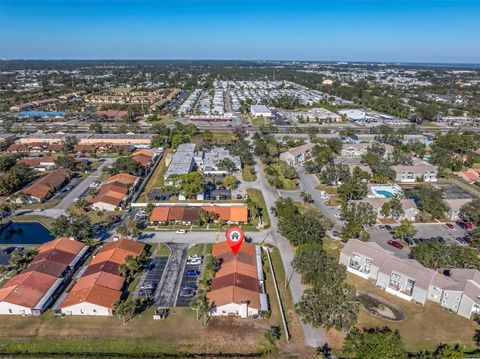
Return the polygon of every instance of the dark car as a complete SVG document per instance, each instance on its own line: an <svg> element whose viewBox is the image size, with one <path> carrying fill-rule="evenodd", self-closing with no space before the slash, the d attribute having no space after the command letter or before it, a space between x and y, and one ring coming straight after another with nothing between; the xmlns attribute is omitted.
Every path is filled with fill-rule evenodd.
<svg viewBox="0 0 480 359"><path fill-rule="evenodd" d="M241 199L244 197L240 194L237 194L236 197L237 199Z"/></svg>
<svg viewBox="0 0 480 359"><path fill-rule="evenodd" d="M454 229L454 225L450 223L446 223L446 227L450 229Z"/></svg>
<svg viewBox="0 0 480 359"><path fill-rule="evenodd" d="M459 221L455 223L458 224L456 225L463 229L467 229L467 228L464 222Z"/></svg>
<svg viewBox="0 0 480 359"><path fill-rule="evenodd" d="M391 246L392 246L399 249L403 249L403 245L397 241L389 240L387 243Z"/></svg>
<svg viewBox="0 0 480 359"><path fill-rule="evenodd" d="M392 231L392 227L389 225L385 225L385 229L389 231Z"/></svg>
<svg viewBox="0 0 480 359"><path fill-rule="evenodd" d="M192 277L198 277L200 275L200 271L192 269L193 270L187 270L185 274L187 275L185 276Z"/></svg>

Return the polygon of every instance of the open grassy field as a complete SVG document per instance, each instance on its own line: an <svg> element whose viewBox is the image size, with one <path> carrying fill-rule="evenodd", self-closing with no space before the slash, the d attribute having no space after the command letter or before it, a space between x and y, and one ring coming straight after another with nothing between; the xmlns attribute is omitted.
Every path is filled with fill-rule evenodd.
<svg viewBox="0 0 480 359"><path fill-rule="evenodd" d="M269 226L270 225L270 221L268 211L263 195L261 191L257 189L247 189L247 193L250 199L260 208L261 208L261 215L265 226Z"/></svg>
<svg viewBox="0 0 480 359"><path fill-rule="evenodd" d="M357 327L382 327L387 326L393 330L399 331L406 345L407 349L412 352L417 352L421 350L434 350L439 343L454 344L459 344L470 350L475 348L473 338L475 330L479 329L478 325L473 321L468 320L445 310L439 305L432 302L427 302L425 306L409 302L389 294L378 288L368 281L349 273L347 276L347 282L355 286L358 292L368 293L382 298L404 310L408 317L406 321L400 322L395 322L382 319L370 314L361 306ZM343 334L332 330L329 333L330 343L334 348L335 353L339 354L343 343Z"/></svg>
<svg viewBox="0 0 480 359"><path fill-rule="evenodd" d="M124 325L116 318L84 317L55 317L50 311L39 317L8 317L8 320L0 320L0 354L41 354L47 356L57 354L66 356L99 355L103 354L136 357L157 357L168 355L183 357L186 353L202 354L213 353L248 354L261 352L264 344L263 332L272 325L269 320L245 320L233 318L211 319L205 328L202 320L196 321L195 312L189 308L177 309L172 311L167 319L156 321L152 319L153 309L148 310L138 317Z"/></svg>

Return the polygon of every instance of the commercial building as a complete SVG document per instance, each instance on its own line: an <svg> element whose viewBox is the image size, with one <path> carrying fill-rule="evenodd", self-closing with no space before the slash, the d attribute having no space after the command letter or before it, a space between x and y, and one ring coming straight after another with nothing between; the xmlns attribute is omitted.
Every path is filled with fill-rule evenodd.
<svg viewBox="0 0 480 359"><path fill-rule="evenodd" d="M211 149L206 151L201 151L196 154L194 159L198 169L202 171L206 175L225 175L231 172L227 169L219 167L219 164L222 160L227 159L231 161L234 165L233 171L241 171L241 162L239 156L235 156L231 155L229 151L223 148L215 147Z"/></svg>
<svg viewBox="0 0 480 359"><path fill-rule="evenodd" d="M272 113L270 109L267 106L263 105L251 105L250 110L252 117L263 117L268 118L272 117Z"/></svg>
<svg viewBox="0 0 480 359"><path fill-rule="evenodd" d="M233 255L230 248L226 242L214 243L212 249L212 254L220 259L221 265L211 283L210 290L207 294L207 299L211 308L210 313L213 316L238 316L242 318L255 317L268 310L267 296L264 292L264 282L261 255L261 247L250 243L243 243L237 255Z"/></svg>
<svg viewBox="0 0 480 359"><path fill-rule="evenodd" d="M107 144L134 145L150 145L153 134L109 134L105 133L101 134L81 133L32 133L18 138L16 142L22 144L26 144L34 142L41 142L49 144L58 144L63 143L66 137L74 137L78 139L80 145L92 145L109 143Z"/></svg>
<svg viewBox="0 0 480 359"><path fill-rule="evenodd" d="M314 144L310 143L306 144L292 148L285 152L281 153L279 157L286 162L291 165L297 165L305 161L311 155Z"/></svg>
<svg viewBox="0 0 480 359"><path fill-rule="evenodd" d="M68 281L75 270L84 258L89 248L82 243L68 238L58 238L39 246L37 254L23 271L6 282L4 286L0 290L0 314L5 315L39 315L47 309L59 295L65 285Z"/></svg>
<svg viewBox="0 0 480 359"><path fill-rule="evenodd" d="M137 258L141 255L145 248L144 244L136 241L125 239L121 239L104 244L92 260L84 272L81 278L79 278L60 306L61 312L66 315L85 315L108 316L113 314L113 305L120 300L123 292L125 281L124 277L120 273L119 266L125 263L127 257Z"/></svg>
<svg viewBox="0 0 480 359"><path fill-rule="evenodd" d="M194 159L195 143L185 143L179 145L175 153L171 159L167 169L164 175L165 185L172 185L171 176L177 176L187 174L191 172L194 167Z"/></svg>
<svg viewBox="0 0 480 359"><path fill-rule="evenodd" d="M425 267L415 260L398 258L391 252L380 247L376 243L350 239L343 248L340 255L340 263L347 267L347 271L370 281L387 292L406 300L416 302L424 305L428 299L439 304L443 307L468 319L475 313L480 313L480 272L475 269L447 269L441 273Z"/></svg>
<svg viewBox="0 0 480 359"><path fill-rule="evenodd" d="M366 122L368 119L366 112L355 109L345 109L347 110L342 110L338 111L339 114L346 117L349 121L356 122Z"/></svg>
<svg viewBox="0 0 480 359"><path fill-rule="evenodd" d="M438 167L420 159L415 158L412 165L398 165L390 167L396 172L395 181L403 183L412 183L416 182L420 180L424 182L437 182Z"/></svg>

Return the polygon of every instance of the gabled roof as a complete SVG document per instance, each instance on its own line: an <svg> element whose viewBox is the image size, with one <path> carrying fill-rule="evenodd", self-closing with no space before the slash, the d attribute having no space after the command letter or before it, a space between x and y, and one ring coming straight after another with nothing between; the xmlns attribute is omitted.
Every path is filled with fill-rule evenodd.
<svg viewBox="0 0 480 359"><path fill-rule="evenodd" d="M63 264L67 266L71 263L76 256L76 254L71 253L56 249L52 248L54 249L45 250L41 252L40 252L35 256L31 262L32 263L34 263L38 261L47 260L57 262Z"/></svg>
<svg viewBox="0 0 480 359"><path fill-rule="evenodd" d="M114 182L114 181L122 183L128 185L134 183L137 178L136 176L126 173L122 172L108 178L106 182L107 183Z"/></svg>
<svg viewBox="0 0 480 359"><path fill-rule="evenodd" d="M99 272L85 276L82 276L76 283L72 290L74 291L90 287L97 285L108 288L120 291L123 286L125 281L124 277L106 272Z"/></svg>
<svg viewBox="0 0 480 359"><path fill-rule="evenodd" d="M122 249L129 251L138 256L139 255L143 252L145 248L145 244L142 243L137 241L126 239L120 239L120 240L108 242L103 245L100 251L101 252L106 251L117 248Z"/></svg>
<svg viewBox="0 0 480 359"><path fill-rule="evenodd" d="M52 249L57 249L66 252L78 255L85 246L84 244L78 241L65 237L60 237L53 240L45 243L40 246L37 251L40 253L41 252Z"/></svg>
<svg viewBox="0 0 480 359"><path fill-rule="evenodd" d="M94 287L89 287L69 292L69 293L64 301L60 306L60 308L64 308L86 302L89 303L108 308L112 308L115 303L119 301L121 297L121 293L120 291L104 287L97 285L92 286Z"/></svg>
<svg viewBox="0 0 480 359"><path fill-rule="evenodd" d="M249 307L260 310L260 296L258 291L254 291L245 289L233 285L210 291L207 293L207 297L209 304L217 307L233 303L237 304L241 304L247 302Z"/></svg>
<svg viewBox="0 0 480 359"><path fill-rule="evenodd" d="M150 217L150 221L155 222L167 222L169 213L171 207L165 206L157 206L159 207L154 207L151 213Z"/></svg>
<svg viewBox="0 0 480 359"><path fill-rule="evenodd" d="M56 277L61 277L65 270L68 266L64 264L58 262L52 261L46 259L42 259L44 260L37 261L28 265L24 272L34 271L46 274Z"/></svg>
<svg viewBox="0 0 480 359"><path fill-rule="evenodd" d="M35 181L30 185L21 191L26 194L36 198L43 199L48 196L48 194L55 190L58 186L67 180L70 176L70 171L63 168L59 168L48 172L43 176Z"/></svg>
<svg viewBox="0 0 480 359"><path fill-rule="evenodd" d="M119 264L111 261L105 261L103 262L99 262L94 264L90 264L86 269L83 275L85 276L96 273L101 271L109 273L116 275L120 275L119 266Z"/></svg>
<svg viewBox="0 0 480 359"><path fill-rule="evenodd" d="M212 255L216 256L223 255L229 255L232 253L230 248L227 242L223 241L224 242L214 243L212 247ZM239 250L239 254L242 253L246 253L255 256L256 254L255 244L244 242L240 248Z"/></svg>

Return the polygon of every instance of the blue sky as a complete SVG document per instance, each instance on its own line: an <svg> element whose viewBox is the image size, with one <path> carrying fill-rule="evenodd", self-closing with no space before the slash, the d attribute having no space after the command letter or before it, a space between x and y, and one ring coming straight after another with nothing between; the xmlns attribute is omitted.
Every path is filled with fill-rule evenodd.
<svg viewBox="0 0 480 359"><path fill-rule="evenodd" d="M268 59L291 60L329 60L480 63L480 0L388 0L380 1L346 0L290 1L256 0L190 1L181 0L151 1L97 1L91 0L48 1L0 0L0 57L23 59Z"/></svg>

